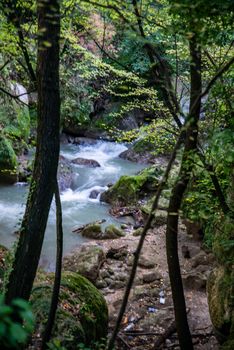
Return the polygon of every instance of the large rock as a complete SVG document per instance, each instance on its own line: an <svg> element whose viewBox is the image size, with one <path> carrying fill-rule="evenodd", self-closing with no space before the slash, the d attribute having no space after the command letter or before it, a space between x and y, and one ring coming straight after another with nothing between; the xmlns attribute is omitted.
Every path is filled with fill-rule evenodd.
<svg viewBox="0 0 234 350"><path fill-rule="evenodd" d="M62 346L69 350L77 349L78 344L82 343L91 348L93 343L100 341L107 336L108 316L108 309L104 298L94 285L85 278L76 273L70 272L64 272L62 276L59 303L56 315L55 325L53 329L52 337L60 342ZM54 274L41 274L39 280L36 284L31 297L31 303L33 311L36 316L36 333L39 334L44 330L44 323L48 316L48 311L50 308L50 293L54 278Z"/></svg>
<svg viewBox="0 0 234 350"><path fill-rule="evenodd" d="M63 191L71 187L73 180L75 175L69 160L64 157L65 156L60 155L59 160L57 176L58 176L58 180L60 191Z"/></svg>
<svg viewBox="0 0 234 350"><path fill-rule="evenodd" d="M77 165L81 165L87 167L93 168L98 167L100 167L100 164L96 161L92 159L87 159L78 157L78 158L72 160L72 163Z"/></svg>
<svg viewBox="0 0 234 350"><path fill-rule="evenodd" d="M145 196L145 192L155 191L158 185L160 175L162 170L154 166L143 170L137 175L127 176L121 176L119 180L112 186L106 191L102 193L100 199L105 202L109 203L113 205L127 206L128 205L134 204L141 198Z"/></svg>
<svg viewBox="0 0 234 350"><path fill-rule="evenodd" d="M0 135L0 183L4 183L11 184L15 183L17 180L17 160L16 155L9 140L8 140L2 135Z"/></svg>
<svg viewBox="0 0 234 350"><path fill-rule="evenodd" d="M85 237L95 239L99 239L101 238L103 234L101 225L97 223L92 223L87 225L86 225L81 232L81 234Z"/></svg>
<svg viewBox="0 0 234 350"><path fill-rule="evenodd" d="M221 342L228 341L224 349L234 349L228 346L228 343L234 345L234 303L233 299L234 291L234 273L233 268L228 268L221 266L214 269L210 275L207 282L207 291L209 308L211 320L220 341Z"/></svg>
<svg viewBox="0 0 234 350"><path fill-rule="evenodd" d="M94 284L98 277L101 264L102 264L105 258L104 252L102 248L96 245L84 245L79 249L73 252L64 258L64 263L63 265L65 270L76 272L80 274L88 279Z"/></svg>
<svg viewBox="0 0 234 350"><path fill-rule="evenodd" d="M108 225L105 229L105 230L102 236L103 239L112 239L119 238L125 236L125 233L119 228L112 224L113 225Z"/></svg>

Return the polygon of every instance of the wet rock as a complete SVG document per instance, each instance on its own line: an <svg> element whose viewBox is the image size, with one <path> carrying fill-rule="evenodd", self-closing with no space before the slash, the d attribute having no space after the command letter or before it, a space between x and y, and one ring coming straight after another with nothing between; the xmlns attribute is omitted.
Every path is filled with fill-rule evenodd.
<svg viewBox="0 0 234 350"><path fill-rule="evenodd" d="M83 230L81 232L82 236L89 238L98 239L102 238L103 233L102 232L102 228L100 224L94 223L95 224L90 224L85 226Z"/></svg>
<svg viewBox="0 0 234 350"><path fill-rule="evenodd" d="M125 236L125 233L119 228L114 225L108 225L105 229L105 231L102 236L103 239L112 239L119 238Z"/></svg>
<svg viewBox="0 0 234 350"><path fill-rule="evenodd" d="M80 274L88 279L92 282L95 283L99 275L100 267L106 257L102 248L96 245L85 245L80 248L64 258L63 268L66 270L76 272Z"/></svg>
<svg viewBox="0 0 234 350"><path fill-rule="evenodd" d="M162 277L161 273L160 273L156 271L152 272L144 274L143 273L142 280L143 278L143 283L150 283L155 281L158 280L162 279Z"/></svg>
<svg viewBox="0 0 234 350"><path fill-rule="evenodd" d="M138 264L138 266L143 268L148 269L154 268L156 264L155 263L153 260L148 258L144 256L140 256Z"/></svg>
<svg viewBox="0 0 234 350"><path fill-rule="evenodd" d="M69 160L64 157L65 156L60 155L59 160L57 176L58 176L58 180L60 191L63 191L71 187L72 183L73 180L75 175L72 168Z"/></svg>
<svg viewBox="0 0 234 350"><path fill-rule="evenodd" d="M98 195L99 195L100 191L96 190L92 190L90 193L89 198L93 199L97 199Z"/></svg>
<svg viewBox="0 0 234 350"><path fill-rule="evenodd" d="M91 159L79 158L81 157L74 159L70 162L72 162L72 164L81 165L87 167L93 168L100 167L100 164L95 160Z"/></svg>
<svg viewBox="0 0 234 350"><path fill-rule="evenodd" d="M153 166L143 170L137 175L126 176L121 176L119 180L111 187L106 191L102 193L100 199L105 202L109 203L113 205L122 207L137 204L138 200L144 197L146 192L151 191L155 191L158 185L159 178L162 174L162 170L157 167Z"/></svg>

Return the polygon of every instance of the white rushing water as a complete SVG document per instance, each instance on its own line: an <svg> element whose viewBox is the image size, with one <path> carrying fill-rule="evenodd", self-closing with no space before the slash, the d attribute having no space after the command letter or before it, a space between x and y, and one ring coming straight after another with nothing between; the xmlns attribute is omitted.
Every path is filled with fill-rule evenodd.
<svg viewBox="0 0 234 350"><path fill-rule="evenodd" d="M71 188L64 191L61 195L63 214L64 242L64 254L68 253L73 249L86 240L86 239L71 231L78 226L97 220L106 219L105 225L112 223L117 223L115 219L108 214L109 206L104 203L100 203L99 198L95 199L89 198L91 190L95 190L102 192L107 189L107 184L116 182L121 175L133 174L142 169L142 165L123 160L117 156L127 148L124 145L111 142L100 141L91 144L79 145L68 144L61 147L61 154L68 159L72 160L79 157L83 158L96 160L101 166L94 169L76 165L72 165L75 175ZM10 247L16 239L16 235L14 233L18 228L23 215L27 196L28 187L18 185L11 186L0 186L0 243L8 247ZM55 206L53 202L51 209L47 226L46 234L42 253L41 264L48 269L53 269L55 258Z"/></svg>

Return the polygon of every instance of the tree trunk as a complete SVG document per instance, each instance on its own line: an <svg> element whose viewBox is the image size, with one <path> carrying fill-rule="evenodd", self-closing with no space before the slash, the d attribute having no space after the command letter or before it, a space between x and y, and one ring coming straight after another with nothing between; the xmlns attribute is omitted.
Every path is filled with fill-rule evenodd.
<svg viewBox="0 0 234 350"><path fill-rule="evenodd" d="M198 130L198 122L200 117L202 84L201 83L201 58L200 49L197 44L195 37L190 42L190 56L191 60L190 67L191 91L190 96L190 108L187 123L185 145L179 176L172 190L168 211L166 238L167 259L173 299L176 325L181 349L184 350L193 349L193 346L190 332L187 320L185 301L178 254L178 242L177 238L178 234L178 224L179 212L183 196L189 181L190 176L193 166L192 158L196 150Z"/></svg>
<svg viewBox="0 0 234 350"><path fill-rule="evenodd" d="M63 238L62 215L62 209L59 190L58 183L57 181L56 186L55 192L56 214L56 226L57 244L56 263L56 267L54 283L51 302L49 314L48 319L43 336L41 349L44 350L47 348L47 344L50 340L56 314L59 298L59 294L61 281L62 267L63 243Z"/></svg>
<svg viewBox="0 0 234 350"><path fill-rule="evenodd" d="M17 248L12 271L10 274L6 295L6 301L9 303L13 298L18 297L29 299L33 283L37 270L50 207L56 184L56 177L59 154L59 136L60 114L59 73L59 37L60 31L59 0L38 0L38 59L37 57L38 109L37 146L35 158L35 162L30 189L25 212L21 227L21 232Z"/></svg>

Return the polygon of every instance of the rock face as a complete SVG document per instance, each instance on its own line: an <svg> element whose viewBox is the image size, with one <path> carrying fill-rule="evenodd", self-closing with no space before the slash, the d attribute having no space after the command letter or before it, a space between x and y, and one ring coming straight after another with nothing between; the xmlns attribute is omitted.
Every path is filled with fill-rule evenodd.
<svg viewBox="0 0 234 350"><path fill-rule="evenodd" d="M145 191L154 191L157 187L161 170L153 166L142 171L138 175L132 176L123 176L111 187L107 191L102 193L100 199L105 202L109 203L113 205L124 206L134 204L143 196Z"/></svg>
<svg viewBox="0 0 234 350"><path fill-rule="evenodd" d="M0 135L0 183L4 183L11 184L15 183L17 180L17 159L14 151L10 142L2 135Z"/></svg>
<svg viewBox="0 0 234 350"><path fill-rule="evenodd" d="M78 158L74 159L72 161L73 164L80 165L87 167L93 168L98 167L100 167L100 164L96 161L92 159Z"/></svg>
<svg viewBox="0 0 234 350"><path fill-rule="evenodd" d="M98 277L100 267L105 258L105 255L101 247L94 245L83 245L79 250L75 251L66 257L64 259L64 269L70 271L76 272L80 274L88 279L94 284Z"/></svg>
<svg viewBox="0 0 234 350"><path fill-rule="evenodd" d="M208 279L207 286L208 301L209 305L210 315L213 325L218 335L220 341L222 342L228 339L228 343L234 345L234 331L233 327L234 321L234 305L233 301L234 283L234 274L233 269L228 270L221 266L212 271ZM233 349L233 347L225 347L225 349Z"/></svg>
<svg viewBox="0 0 234 350"><path fill-rule="evenodd" d="M60 191L63 191L71 187L74 176L74 171L73 173L72 167L69 160L64 157L65 156L60 155L59 159L58 172L58 180Z"/></svg>
<svg viewBox="0 0 234 350"><path fill-rule="evenodd" d="M64 272L62 278L59 303L56 316L55 326L53 332L53 338L59 340L62 346L69 350L75 350L79 342L92 347L92 342L96 342L100 341L107 336L108 316L107 306L104 298L94 285L85 278L76 273L70 272ZM31 303L33 311L36 316L36 330L39 334L41 330L40 326L48 316L48 312L50 305L50 299L48 296L48 289L50 290L53 283L53 274L45 274L40 277L40 282L37 282L32 294Z"/></svg>

